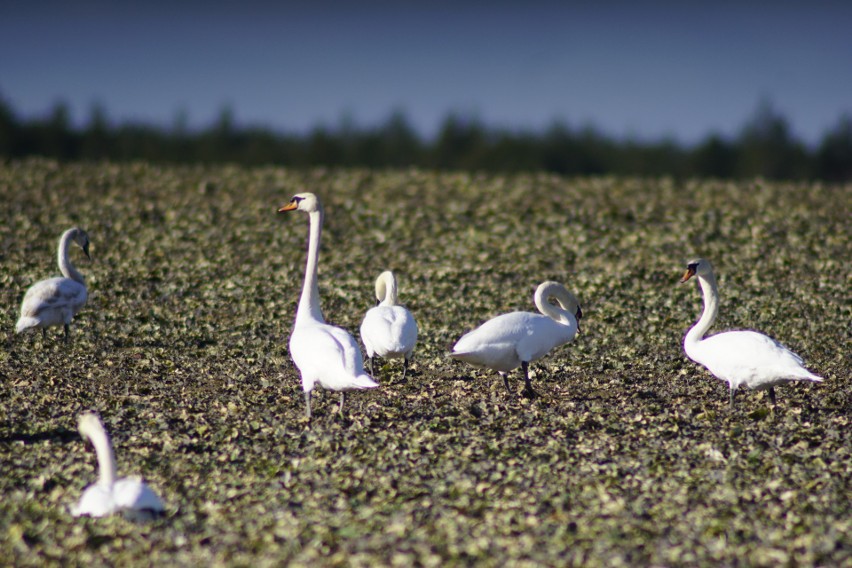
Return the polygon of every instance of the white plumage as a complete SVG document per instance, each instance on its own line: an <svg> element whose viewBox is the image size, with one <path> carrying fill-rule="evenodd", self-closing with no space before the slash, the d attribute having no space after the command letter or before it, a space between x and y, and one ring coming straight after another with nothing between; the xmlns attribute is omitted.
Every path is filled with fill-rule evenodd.
<svg viewBox="0 0 852 568"><path fill-rule="evenodd" d="M302 385L305 395L307 418L311 419L311 393L316 384L341 393L339 412L342 416L345 391L360 389L374 388L379 385L365 372L361 353L355 338L343 329L325 323L320 307L317 279L318 258L323 218L323 210L319 200L313 193L299 193L279 209L279 213L294 210L301 210L309 214L309 243L304 284L289 345L291 357L301 374Z"/></svg>
<svg viewBox="0 0 852 568"><path fill-rule="evenodd" d="M684 351L690 359L706 367L714 375L730 385L730 404L732 408L735 392L740 386L756 390L768 389L772 405L776 404L773 386L796 380L822 381L823 379L804 368L802 359L772 338L754 331L730 331L703 338L715 320L718 310L719 295L716 280L710 263L704 259L697 259L689 263L681 282L685 282L695 275L703 292L704 310L700 319L688 332L683 341Z"/></svg>
<svg viewBox="0 0 852 568"><path fill-rule="evenodd" d="M376 356L388 359L404 358L403 380L418 337L418 326L412 314L404 307L398 304L398 289L394 274L390 271L385 271L376 279L375 292L378 305L368 310L360 327L360 334L370 362L370 370L373 375L373 360Z"/></svg>
<svg viewBox="0 0 852 568"><path fill-rule="evenodd" d="M65 341L68 341L71 320L87 301L87 291L83 277L69 259L69 249L71 241L78 244L89 259L89 238L84 230L77 228L73 228L64 232L60 239L57 253L59 268L64 277L55 277L37 282L28 289L21 304L21 313L15 329L17 334L32 328L41 328L44 336L47 327L64 325Z"/></svg>
<svg viewBox="0 0 852 568"><path fill-rule="evenodd" d="M100 517L119 512L128 517L140 520L152 518L164 512L164 506L158 496L138 477L129 477L116 480L116 467L114 453L108 436L99 418L93 413L83 413L78 420L78 428L82 437L90 441L95 449L99 467L99 478L97 482L87 487L76 505L71 507L71 513L75 516L87 516Z"/></svg>
<svg viewBox="0 0 852 568"><path fill-rule="evenodd" d="M507 389L511 392L506 374L521 365L524 373L525 391L530 396L534 395L528 373L528 364L544 356L554 348L572 341L578 330L578 319L582 317L582 311L576 298L560 283L548 281L539 285L535 293L535 304L541 314L526 312L514 312L498 316L486 322L478 328L462 336L454 346L450 356L476 366L492 369L500 374ZM557 300L558 307L549 302L550 298Z"/></svg>

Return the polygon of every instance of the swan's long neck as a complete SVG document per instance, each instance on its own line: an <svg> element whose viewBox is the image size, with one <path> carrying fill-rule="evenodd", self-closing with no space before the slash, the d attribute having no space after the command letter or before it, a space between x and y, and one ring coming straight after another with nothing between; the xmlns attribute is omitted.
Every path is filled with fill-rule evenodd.
<svg viewBox="0 0 852 568"><path fill-rule="evenodd" d="M323 212L321 208L309 213L309 241L305 277L301 296L296 316L296 325L307 318L323 323L325 321L322 315L319 299L318 283L317 279L319 250L323 220Z"/></svg>
<svg viewBox="0 0 852 568"><path fill-rule="evenodd" d="M116 466L115 459L110 440L108 435L98 421L97 425L86 429L84 433L86 437L90 440L95 449L99 468L99 478L98 483L104 486L112 486L115 481L116 475Z"/></svg>
<svg viewBox="0 0 852 568"><path fill-rule="evenodd" d="M691 358L690 351L698 345L714 322L718 311L718 304L719 298L717 284L714 276L712 273L705 276L698 275L698 280L702 290L703 295L704 309L700 318L697 322L687 333L684 339L684 349Z"/></svg>
<svg viewBox="0 0 852 568"><path fill-rule="evenodd" d="M74 228L65 232L61 237L57 253L58 257L58 262L61 273L66 277L74 280L84 285L84 276L78 271L69 258L69 249L74 237Z"/></svg>
<svg viewBox="0 0 852 568"><path fill-rule="evenodd" d="M396 305L398 298L398 292L396 280L393 276L384 273L377 282L376 289L376 295L378 300L380 300L380 305L387 306L391 306Z"/></svg>
<svg viewBox="0 0 852 568"><path fill-rule="evenodd" d="M575 313L580 304L577 300L562 284L552 283L544 286L539 286L536 291L534 300L536 306L541 313L562 324L569 324L576 321ZM555 298L559 304L558 308L547 300L551 297Z"/></svg>

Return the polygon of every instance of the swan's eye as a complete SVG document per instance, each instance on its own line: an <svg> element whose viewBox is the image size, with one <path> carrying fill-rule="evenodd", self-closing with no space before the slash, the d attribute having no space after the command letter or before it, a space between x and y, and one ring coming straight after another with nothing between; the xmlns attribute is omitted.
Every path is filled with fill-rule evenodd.
<svg viewBox="0 0 852 568"><path fill-rule="evenodd" d="M291 199L290 203L297 204L303 200L304 198L296 196L295 196Z"/></svg>
<svg viewBox="0 0 852 568"><path fill-rule="evenodd" d="M693 271L697 271L698 265L698 263L691 263L689 264L688 264L687 268Z"/></svg>

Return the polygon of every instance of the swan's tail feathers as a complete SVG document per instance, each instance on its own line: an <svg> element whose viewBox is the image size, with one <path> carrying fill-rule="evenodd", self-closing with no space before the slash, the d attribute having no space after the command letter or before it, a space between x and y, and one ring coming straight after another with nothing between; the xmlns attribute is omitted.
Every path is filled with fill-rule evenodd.
<svg viewBox="0 0 852 568"><path fill-rule="evenodd" d="M824 379L821 377L812 373L808 372L806 373L808 374L804 374L796 378L803 380L807 380L815 382L822 382Z"/></svg>
<svg viewBox="0 0 852 568"><path fill-rule="evenodd" d="M463 356L469 352L463 350L459 348L458 343L449 347L449 352L450 350L449 356L455 358L459 358Z"/></svg>
<svg viewBox="0 0 852 568"><path fill-rule="evenodd" d="M31 328L36 327L40 324L39 320L33 317L26 316L22 316L18 321L15 328L16 333L20 333L26 330Z"/></svg>
<svg viewBox="0 0 852 568"><path fill-rule="evenodd" d="M375 388L379 386L370 376L365 373L363 373L355 377L354 383L353 387L357 389L366 389Z"/></svg>
<svg viewBox="0 0 852 568"><path fill-rule="evenodd" d="M479 359L476 352L456 351L450 352L449 356L453 358L467 363L475 364Z"/></svg>

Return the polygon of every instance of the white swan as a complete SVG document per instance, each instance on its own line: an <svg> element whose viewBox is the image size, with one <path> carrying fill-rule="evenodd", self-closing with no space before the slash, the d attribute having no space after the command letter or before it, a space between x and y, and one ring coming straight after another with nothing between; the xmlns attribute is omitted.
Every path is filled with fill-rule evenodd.
<svg viewBox="0 0 852 568"><path fill-rule="evenodd" d="M77 504L71 507L71 513L75 516L87 516L99 517L118 512L137 520L150 519L164 512L164 507L158 496L138 477L129 477L116 480L116 468L115 459L109 437L97 415L88 411L78 418L78 429L82 437L90 441L95 448L99 469L99 478L97 482L87 487Z"/></svg>
<svg viewBox="0 0 852 568"><path fill-rule="evenodd" d="M710 263L704 259L697 259L690 262L681 280L682 284L695 275L703 292L704 310L699 320L687 333L683 341L684 351L689 358L705 367L718 378L728 382L730 389L730 406L733 407L735 391L742 386L756 390L768 389L771 402L775 405L775 385L797 380L807 380L819 382L823 379L804 368L802 359L772 338L754 331L730 331L703 338L716 319L719 298L716 280Z"/></svg>
<svg viewBox="0 0 852 568"><path fill-rule="evenodd" d="M318 258L323 218L323 210L319 199L313 193L298 193L277 212L298 210L309 213L309 243L304 283L289 344L291 357L301 374L302 386L305 394L306 412L309 421L311 417L311 393L316 384L341 393L339 412L342 416L345 393L348 390L374 388L379 386L364 370L362 356L357 342L346 330L325 323L320 307L317 278Z"/></svg>
<svg viewBox="0 0 852 568"><path fill-rule="evenodd" d="M377 356L389 359L404 358L403 380L418 337L418 326L412 314L404 307L397 304L398 294L397 282L392 271L385 271L376 279L375 290L377 305L368 311L360 327L360 334L370 362L370 371L373 376L373 359Z"/></svg>
<svg viewBox="0 0 852 568"><path fill-rule="evenodd" d="M64 277L55 277L37 282L28 289L21 304L21 314L15 329L18 334L28 329L40 327L45 337L47 327L63 325L66 344L69 338L70 322L87 301L87 293L84 278L69 259L69 249L71 241L77 243L89 259L89 238L84 230L77 228L73 228L64 232L60 239L57 253L59 268Z"/></svg>
<svg viewBox="0 0 852 568"><path fill-rule="evenodd" d="M497 316L460 338L453 348L451 356L476 366L496 370L501 376L507 389L511 392L506 374L520 365L523 369L526 393L531 397L535 394L530 383L528 371L529 363L541 358L554 348L569 342L574 338L578 330L578 320L583 316L578 301L561 283L546 281L538 286L535 293L535 304L542 315L528 312L514 312ZM551 305L549 298L555 299L560 306Z"/></svg>

